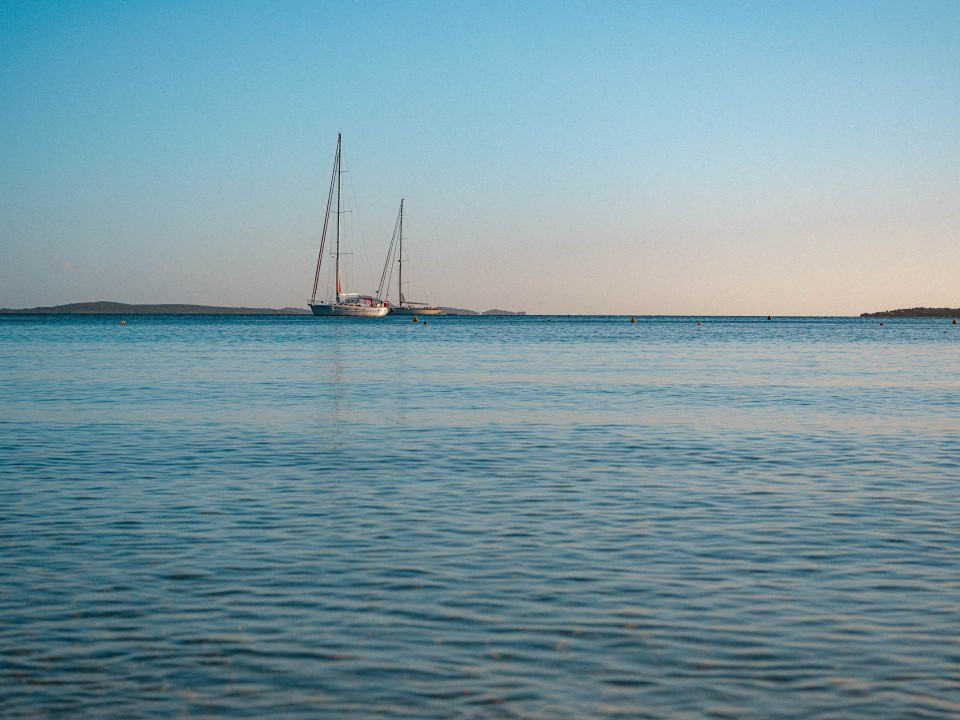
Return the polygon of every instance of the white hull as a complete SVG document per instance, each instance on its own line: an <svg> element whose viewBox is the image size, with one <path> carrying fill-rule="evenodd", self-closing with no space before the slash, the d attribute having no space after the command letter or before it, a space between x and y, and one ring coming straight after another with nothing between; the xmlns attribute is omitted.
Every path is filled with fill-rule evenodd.
<svg viewBox="0 0 960 720"><path fill-rule="evenodd" d="M311 305L310 307L314 316L329 317L384 317L388 312L389 307L383 306L368 306L353 304L322 303Z"/></svg>
<svg viewBox="0 0 960 720"><path fill-rule="evenodd" d="M426 315L430 316L443 314L443 309L439 307L415 307L406 306L402 307L390 307L390 314L401 315Z"/></svg>

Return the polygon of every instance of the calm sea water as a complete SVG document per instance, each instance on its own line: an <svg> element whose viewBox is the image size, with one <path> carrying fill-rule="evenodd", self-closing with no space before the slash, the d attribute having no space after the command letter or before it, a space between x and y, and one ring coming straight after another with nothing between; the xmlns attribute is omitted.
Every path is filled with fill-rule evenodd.
<svg viewBox="0 0 960 720"><path fill-rule="evenodd" d="M488 317L335 321L301 317L130 316L0 318L0 717L129 718L213 717L340 718L960 718L960 329L941 320L779 319L671 318Z"/></svg>

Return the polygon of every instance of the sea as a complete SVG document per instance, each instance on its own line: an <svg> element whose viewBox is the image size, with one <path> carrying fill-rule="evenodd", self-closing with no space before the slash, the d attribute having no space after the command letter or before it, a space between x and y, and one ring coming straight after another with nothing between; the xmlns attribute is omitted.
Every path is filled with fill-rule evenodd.
<svg viewBox="0 0 960 720"><path fill-rule="evenodd" d="M0 316L0 718L669 718L960 718L960 329L947 319L508 316L391 317L374 320L294 316Z"/></svg>

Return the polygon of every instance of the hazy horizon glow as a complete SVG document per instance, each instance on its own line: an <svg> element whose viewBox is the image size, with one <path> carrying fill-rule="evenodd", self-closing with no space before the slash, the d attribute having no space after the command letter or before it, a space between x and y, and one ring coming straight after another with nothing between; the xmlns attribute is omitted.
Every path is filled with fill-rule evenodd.
<svg viewBox="0 0 960 720"><path fill-rule="evenodd" d="M833 315L916 306L960 307L960 4L954 2L750 3L370 3L355 7L318 3L44 3L11 1L0 10L0 308L88 301L303 307L310 292L336 135L341 130L362 221L362 240L354 249L359 290L379 276L400 198L406 197L410 247L428 300L448 306L547 313Z"/></svg>

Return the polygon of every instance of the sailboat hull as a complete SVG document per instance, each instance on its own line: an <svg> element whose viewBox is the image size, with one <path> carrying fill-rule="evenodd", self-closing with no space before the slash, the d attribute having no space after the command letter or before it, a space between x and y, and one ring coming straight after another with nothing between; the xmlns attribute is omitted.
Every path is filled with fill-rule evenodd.
<svg viewBox="0 0 960 720"><path fill-rule="evenodd" d="M368 306L352 304L323 303L310 305L311 310L314 316L323 317L384 317L388 312L389 307L383 306Z"/></svg>
<svg viewBox="0 0 960 720"><path fill-rule="evenodd" d="M443 314L443 309L439 307L413 307L406 306L402 307L390 307L390 314L401 315L425 315L430 316Z"/></svg>

